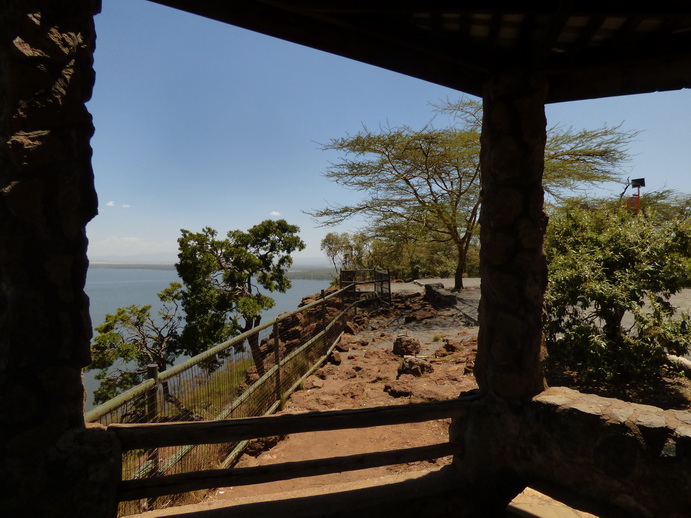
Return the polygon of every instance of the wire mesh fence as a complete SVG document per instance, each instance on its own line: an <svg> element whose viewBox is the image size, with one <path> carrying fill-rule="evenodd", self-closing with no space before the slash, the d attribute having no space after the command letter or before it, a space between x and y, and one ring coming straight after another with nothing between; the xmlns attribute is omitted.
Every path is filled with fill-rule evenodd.
<svg viewBox="0 0 691 518"><path fill-rule="evenodd" d="M296 310L234 338L161 373L154 366L150 367L150 379L87 413L84 421L107 425L111 423L152 423L225 419L266 415L275 411L289 394L298 387L302 379L325 358L342 333L347 321L352 319L357 311L357 300L349 299L347 287L328 295L324 295ZM158 448L124 452L122 460L122 479L127 480L188 472L231 465L245 444L227 443L223 444ZM120 516L168 505L171 501L154 500L121 502Z"/></svg>
<svg viewBox="0 0 691 518"><path fill-rule="evenodd" d="M341 270L339 280L341 286L346 286L345 296L351 300L361 299L364 294L377 299L391 302L391 293L390 274L388 271L376 270Z"/></svg>

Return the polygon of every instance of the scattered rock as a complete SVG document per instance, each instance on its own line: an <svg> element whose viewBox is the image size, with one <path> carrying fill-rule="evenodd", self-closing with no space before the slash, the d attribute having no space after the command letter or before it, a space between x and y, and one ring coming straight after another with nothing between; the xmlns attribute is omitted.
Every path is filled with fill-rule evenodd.
<svg viewBox="0 0 691 518"><path fill-rule="evenodd" d="M365 393L364 386L360 385L352 385L345 390L341 395L350 399L357 400L362 399Z"/></svg>
<svg viewBox="0 0 691 518"><path fill-rule="evenodd" d="M355 340L354 336L343 334L340 339L336 344L335 349L341 352L346 352L350 350L359 345L359 340Z"/></svg>
<svg viewBox="0 0 691 518"><path fill-rule="evenodd" d="M443 348L450 353L457 352L463 349L464 345L463 342L447 338L444 338L444 343Z"/></svg>
<svg viewBox="0 0 691 518"><path fill-rule="evenodd" d="M434 318L437 314L433 309L421 309L409 314L404 317L404 321L407 323L424 320L430 319Z"/></svg>
<svg viewBox="0 0 691 518"><path fill-rule="evenodd" d="M305 381L304 386L304 390L319 389L324 387L324 380L313 376L309 376Z"/></svg>
<svg viewBox="0 0 691 518"><path fill-rule="evenodd" d="M412 383L408 380L397 380L386 384L384 387L384 391L390 395L395 398L406 397L412 396L413 392Z"/></svg>
<svg viewBox="0 0 691 518"><path fill-rule="evenodd" d="M353 335L357 335L360 332L361 328L357 323L350 321L345 323L344 328L344 333Z"/></svg>
<svg viewBox="0 0 691 518"><path fill-rule="evenodd" d="M342 379L354 379L358 377L357 371L355 369L349 368L344 368L346 369L342 369L339 373L339 377Z"/></svg>
<svg viewBox="0 0 691 518"><path fill-rule="evenodd" d="M444 345L435 351L434 356L438 358L461 352L463 352L466 348L464 342L447 338L443 338Z"/></svg>
<svg viewBox="0 0 691 518"><path fill-rule="evenodd" d="M335 365L339 365L343 362L341 356L339 352L335 350L333 350L329 356L327 361L332 364Z"/></svg>
<svg viewBox="0 0 691 518"><path fill-rule="evenodd" d="M324 380L326 378L334 375L336 371L336 367L333 365L327 365L315 371L315 375L320 378Z"/></svg>
<svg viewBox="0 0 691 518"><path fill-rule="evenodd" d="M334 347L335 351L342 352L344 353L349 351L350 349L349 344L344 344L340 342Z"/></svg>
<svg viewBox="0 0 691 518"><path fill-rule="evenodd" d="M400 335L395 339L393 347L393 353L398 356L416 355L420 353L421 349L420 341L418 339L404 335Z"/></svg>
<svg viewBox="0 0 691 518"><path fill-rule="evenodd" d="M367 350L364 354L364 359L376 359L387 360L395 357L392 352L387 350Z"/></svg>
<svg viewBox="0 0 691 518"><path fill-rule="evenodd" d="M301 338L298 338L287 341L284 345L283 348L282 348L284 352L290 352L296 349L304 343L302 339ZM284 355L283 353L282 356Z"/></svg>
<svg viewBox="0 0 691 518"><path fill-rule="evenodd" d="M403 375L408 374L416 377L420 377L424 374L432 373L434 370L431 364L427 361L421 358L411 357L405 357L398 368L398 379Z"/></svg>
<svg viewBox="0 0 691 518"><path fill-rule="evenodd" d="M321 297L317 294L313 294L315 295L306 296L302 298L300 303L298 304L298 308L301 307L305 306L312 303L316 301Z"/></svg>
<svg viewBox="0 0 691 518"><path fill-rule="evenodd" d="M252 365L252 366L248 367L245 373L245 381L247 385L251 385L256 382L259 378L258 372L257 371L256 366Z"/></svg>
<svg viewBox="0 0 691 518"><path fill-rule="evenodd" d="M282 435L278 436L264 437L263 438L253 439L248 442L247 446L244 451L247 455L255 457L259 456L262 453L269 450L278 444L282 440L283 440L288 436Z"/></svg>

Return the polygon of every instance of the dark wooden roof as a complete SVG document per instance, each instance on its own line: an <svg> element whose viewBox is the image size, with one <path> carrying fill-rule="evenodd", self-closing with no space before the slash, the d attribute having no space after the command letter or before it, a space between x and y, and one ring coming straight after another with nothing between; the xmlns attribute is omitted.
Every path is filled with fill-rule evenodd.
<svg viewBox="0 0 691 518"><path fill-rule="evenodd" d="M485 79L490 75L507 68L525 68L544 73L550 84L548 102L554 102L685 88L691 86L691 1L616 2L610 1L504 1L302 0L151 0L156 2L297 43L357 60L480 96Z"/></svg>

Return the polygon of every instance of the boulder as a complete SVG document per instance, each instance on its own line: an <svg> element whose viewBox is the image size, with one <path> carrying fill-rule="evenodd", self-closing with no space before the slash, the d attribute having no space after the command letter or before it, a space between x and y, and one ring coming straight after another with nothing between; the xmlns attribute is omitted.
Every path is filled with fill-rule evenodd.
<svg viewBox="0 0 691 518"><path fill-rule="evenodd" d="M425 359L412 357L405 357L398 368L398 373L397 378L399 378L405 374L409 374L415 377L420 377L424 374L432 373L434 369L431 364Z"/></svg>
<svg viewBox="0 0 691 518"><path fill-rule="evenodd" d="M275 436L259 438L250 440L245 448L244 453L253 457L258 457L262 453L271 449L288 436L285 435L278 436Z"/></svg>
<svg viewBox="0 0 691 518"><path fill-rule="evenodd" d="M430 303L434 307L438 309L451 307L455 306L457 302L457 298L455 294L448 290L441 283L425 284L425 293L424 300Z"/></svg>
<svg viewBox="0 0 691 518"><path fill-rule="evenodd" d="M395 398L405 397L409 397L413 395L413 390L412 385L409 379L399 380L385 384L384 391L390 395Z"/></svg>
<svg viewBox="0 0 691 518"><path fill-rule="evenodd" d="M400 335L395 339L393 347L393 353L398 356L402 356L415 355L419 354L421 350L420 342L418 339L404 335Z"/></svg>
<svg viewBox="0 0 691 518"><path fill-rule="evenodd" d="M359 333L362 327L357 324L358 323L351 321L349 321L345 323L344 328L344 333L355 335Z"/></svg>
<svg viewBox="0 0 691 518"><path fill-rule="evenodd" d="M444 345L440 348L434 353L436 357L442 357L463 351L465 348L465 343L460 341L447 338L443 338Z"/></svg>
<svg viewBox="0 0 691 518"><path fill-rule="evenodd" d="M340 342L336 344L334 348L335 351L342 352L344 353L350 351L349 342L338 341Z"/></svg>
<svg viewBox="0 0 691 518"><path fill-rule="evenodd" d="M307 390L318 389L323 388L324 384L324 380L318 377L310 376L305 380L304 385L304 389Z"/></svg>
<svg viewBox="0 0 691 518"><path fill-rule="evenodd" d="M334 365L339 365L342 363L342 359L340 354L338 351L334 350L335 351L332 351L328 358L328 362Z"/></svg>

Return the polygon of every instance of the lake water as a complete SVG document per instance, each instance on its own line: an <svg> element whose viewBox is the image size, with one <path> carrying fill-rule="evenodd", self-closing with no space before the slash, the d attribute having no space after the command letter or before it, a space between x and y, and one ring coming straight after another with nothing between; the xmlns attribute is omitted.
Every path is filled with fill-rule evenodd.
<svg viewBox="0 0 691 518"><path fill-rule="evenodd" d="M143 269L89 268L85 290L90 299L90 311L93 328L103 323L106 314L113 314L118 308L132 305L151 305L154 315L160 305L157 294L174 281L180 281L174 269ZM278 314L296 309L303 296L315 294L328 287L329 281L322 280L292 279L292 288L285 293L266 293L275 300L275 306L264 313L262 321L265 322L275 318ZM98 383L94 378L94 372L86 372L84 381L87 393L87 410L92 409L93 393Z"/></svg>

